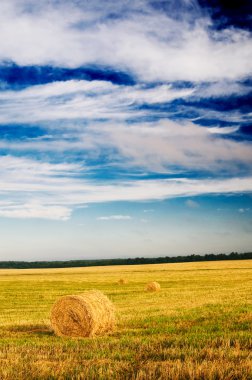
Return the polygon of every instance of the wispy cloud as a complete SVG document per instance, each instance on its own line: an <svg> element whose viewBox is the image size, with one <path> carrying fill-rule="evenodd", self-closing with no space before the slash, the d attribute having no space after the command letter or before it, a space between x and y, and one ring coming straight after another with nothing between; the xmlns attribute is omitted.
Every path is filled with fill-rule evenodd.
<svg viewBox="0 0 252 380"><path fill-rule="evenodd" d="M159 200L167 198L199 195L204 194L228 194L252 191L252 177L224 179L201 179L203 180L180 178L175 179L155 180L115 181L103 183L72 177L72 174L79 166L65 164L61 166L34 161L8 157L4 162L5 170L2 175L2 180L0 184L0 193L1 197L0 208L2 216L22 218L44 218L65 220L69 218L73 210L84 204L117 201L140 201ZM130 215L105 215L100 218L129 219Z"/></svg>
<svg viewBox="0 0 252 380"><path fill-rule="evenodd" d="M7 206L0 206L0 216L11 218L26 219L34 218L37 219L45 219L58 220L65 221L69 219L71 215L71 209L63 206L54 205L40 204L36 201L32 201L30 202L21 204L15 203L10 204Z"/></svg>
<svg viewBox="0 0 252 380"><path fill-rule="evenodd" d="M233 175L239 175L241 165L250 170L252 158L251 142L223 139L221 135L230 133L236 129L227 127L227 133L216 127L205 128L189 122L183 123L177 123L168 120L154 123L135 123L130 125L126 123L93 123L88 126L74 126L69 130L65 130L63 134L51 139L24 139L20 141L0 140L0 148L20 152L48 151L52 153L69 152L78 153L78 157L83 157L83 161L95 157L102 157L104 164L130 169L133 173L138 170L163 173L169 173L173 172L182 173L189 169L220 173L224 170L228 170ZM79 163L75 173L83 169L81 163ZM93 170L90 165L85 170Z"/></svg>
<svg viewBox="0 0 252 380"><path fill-rule="evenodd" d="M109 216L103 216L97 217L97 220L105 221L114 220L118 221L131 220L132 218L131 216L127 215L111 215Z"/></svg>
<svg viewBox="0 0 252 380"><path fill-rule="evenodd" d="M158 123L142 124L138 124L130 126L118 125L116 127L110 126L103 126L103 132L108 136L108 140L120 153L124 157L133 165L150 170L165 172L175 168L173 167L201 169L209 171L217 171L224 167L229 169L233 173L237 172L238 167L241 162L246 165L252 161L251 144L248 142L240 142L229 140L225 140L218 136L215 136L206 129L191 123L177 123L169 121L165 121Z"/></svg>
<svg viewBox="0 0 252 380"><path fill-rule="evenodd" d="M240 213L244 213L250 211L250 208L239 208L238 211Z"/></svg>
<svg viewBox="0 0 252 380"><path fill-rule="evenodd" d="M194 96L196 98L215 98L228 97L234 95L241 95L239 96L245 95L252 91L252 87L249 85L244 85L243 83L227 80L218 80L220 81L216 81L204 83L195 87Z"/></svg>
<svg viewBox="0 0 252 380"><path fill-rule="evenodd" d="M19 91L8 91L0 92L1 105L0 106L0 123L13 123L51 121L61 119L69 120L74 119L82 119L86 120L99 119L103 118L117 120L143 116L149 113L136 107L143 104L147 105L151 104L169 102L175 99L187 97L193 93L194 89L175 89L170 85L159 85L149 88L142 85L128 86L121 86L103 81L80 81L72 80L63 82L56 82L44 85L33 86Z"/></svg>
<svg viewBox="0 0 252 380"><path fill-rule="evenodd" d="M194 209L199 207L200 206L198 202L194 200L188 199L185 203L187 207L192 208Z"/></svg>
<svg viewBox="0 0 252 380"><path fill-rule="evenodd" d="M222 128L218 127L214 127L208 128L208 130L210 133L219 134L230 134L238 131L239 129L239 127L237 126L233 126L229 127L226 127Z"/></svg>

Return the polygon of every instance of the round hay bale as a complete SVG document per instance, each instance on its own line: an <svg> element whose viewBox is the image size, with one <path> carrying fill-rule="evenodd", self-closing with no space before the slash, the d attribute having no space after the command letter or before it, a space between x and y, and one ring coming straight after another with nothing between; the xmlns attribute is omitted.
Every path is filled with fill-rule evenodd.
<svg viewBox="0 0 252 380"><path fill-rule="evenodd" d="M149 282L151 283L147 284L146 289L146 291L153 292L159 291L161 288L160 284L159 283L154 281L155 282Z"/></svg>
<svg viewBox="0 0 252 380"><path fill-rule="evenodd" d="M114 329L115 323L115 308L111 301L100 291L92 290L94 291L87 291L80 295L70 295L60 298L53 306L51 312L51 324L54 331L58 336L79 337L88 337L96 335L101 335Z"/></svg>
<svg viewBox="0 0 252 380"><path fill-rule="evenodd" d="M118 284L121 285L127 284L129 282L125 279L122 278L118 280Z"/></svg>

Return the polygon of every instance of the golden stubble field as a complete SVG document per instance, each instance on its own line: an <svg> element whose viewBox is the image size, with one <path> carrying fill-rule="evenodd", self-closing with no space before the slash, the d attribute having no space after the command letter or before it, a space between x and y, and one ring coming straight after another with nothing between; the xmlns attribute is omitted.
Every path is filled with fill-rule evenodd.
<svg viewBox="0 0 252 380"><path fill-rule="evenodd" d="M170 379L174 380L195 379L252 379L252 260L235 261L127 266L35 270L0 270L0 379L125 379ZM101 337L78 339L56 337L51 330L49 319L51 306L59 296L70 294L78 294L91 289L101 290L112 300L116 307L117 319L117 329L109 335ZM150 281L159 281L162 290L157 293L144 292L145 285ZM127 284L116 284L120 277L129 280Z"/></svg>

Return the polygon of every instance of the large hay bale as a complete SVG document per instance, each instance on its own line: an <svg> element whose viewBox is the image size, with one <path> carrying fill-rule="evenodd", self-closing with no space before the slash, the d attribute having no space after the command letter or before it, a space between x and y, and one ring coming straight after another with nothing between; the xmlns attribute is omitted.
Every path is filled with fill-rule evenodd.
<svg viewBox="0 0 252 380"><path fill-rule="evenodd" d="M151 282L148 284L147 285L145 289L146 291L153 292L159 291L161 288L161 287L159 283L154 281L155 282Z"/></svg>
<svg viewBox="0 0 252 380"><path fill-rule="evenodd" d="M81 337L88 337L105 333L113 330L115 325L115 309L111 301L100 291L93 290L91 291L87 291L80 295L70 295L60 298L53 306L51 312L51 324L54 331L58 336Z"/></svg>
<svg viewBox="0 0 252 380"><path fill-rule="evenodd" d="M118 280L118 284L121 285L127 284L128 282L126 279L122 278Z"/></svg>

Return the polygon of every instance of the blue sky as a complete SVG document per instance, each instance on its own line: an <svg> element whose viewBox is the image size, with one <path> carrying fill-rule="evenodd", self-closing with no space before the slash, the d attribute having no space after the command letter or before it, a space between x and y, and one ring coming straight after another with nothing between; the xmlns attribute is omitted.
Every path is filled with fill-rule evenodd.
<svg viewBox="0 0 252 380"><path fill-rule="evenodd" d="M122 0L118 1L2 0L0 8L0 260L21 260L66 259L176 255L213 253L251 250L252 244L252 77L251 2L242 0L236 7L226 1L186 0Z"/></svg>

